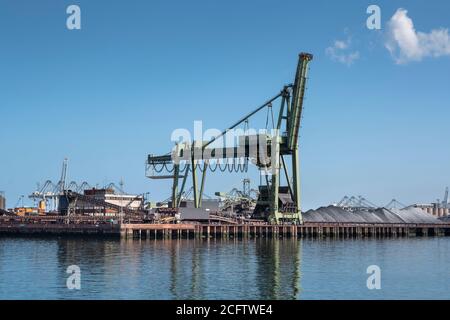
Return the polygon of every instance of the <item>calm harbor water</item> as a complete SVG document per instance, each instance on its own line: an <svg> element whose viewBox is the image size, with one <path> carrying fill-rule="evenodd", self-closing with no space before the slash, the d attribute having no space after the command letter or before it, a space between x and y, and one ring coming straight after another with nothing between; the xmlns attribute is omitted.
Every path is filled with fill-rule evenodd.
<svg viewBox="0 0 450 320"><path fill-rule="evenodd" d="M435 238L386 239L353 239L331 240L295 239L273 240L269 239L237 240L132 240L63 238L0 238L0 299L327 299L450 299L450 238ZM66 284L67 268L72 265L79 265L81 272L81 290L68 290ZM368 290L366 283L369 276L366 272L369 265L378 265L381 269L381 290Z"/></svg>

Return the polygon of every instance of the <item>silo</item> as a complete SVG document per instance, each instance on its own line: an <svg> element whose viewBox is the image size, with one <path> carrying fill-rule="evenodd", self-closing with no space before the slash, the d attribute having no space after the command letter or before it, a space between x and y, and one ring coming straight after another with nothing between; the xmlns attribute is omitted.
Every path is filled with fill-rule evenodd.
<svg viewBox="0 0 450 320"><path fill-rule="evenodd" d="M6 202L5 193L2 191L0 191L0 210L5 210L6 208Z"/></svg>
<svg viewBox="0 0 450 320"><path fill-rule="evenodd" d="M39 200L38 210L39 208L40 213L45 213L46 211L46 204L45 200L41 200L40 202Z"/></svg>

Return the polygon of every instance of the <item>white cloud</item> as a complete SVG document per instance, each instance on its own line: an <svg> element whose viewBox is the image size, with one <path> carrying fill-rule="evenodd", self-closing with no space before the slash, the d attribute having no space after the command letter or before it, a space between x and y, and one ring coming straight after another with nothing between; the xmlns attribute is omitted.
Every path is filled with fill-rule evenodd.
<svg viewBox="0 0 450 320"><path fill-rule="evenodd" d="M407 16L407 10L399 8L389 21L387 27L388 36L385 45L398 65L412 61L420 61L425 57L437 57L446 55L450 55L450 38L448 30L443 28L433 30L429 33L419 32L415 31L413 20Z"/></svg>
<svg viewBox="0 0 450 320"><path fill-rule="evenodd" d="M333 46L326 48L326 53L332 60L348 65L354 64L352 63L359 58L359 51L350 51L349 49L351 42L349 38L346 40L335 40Z"/></svg>
<svg viewBox="0 0 450 320"><path fill-rule="evenodd" d="M346 42L338 40L336 40L334 44L334 47L337 49L345 49L349 46L348 45Z"/></svg>

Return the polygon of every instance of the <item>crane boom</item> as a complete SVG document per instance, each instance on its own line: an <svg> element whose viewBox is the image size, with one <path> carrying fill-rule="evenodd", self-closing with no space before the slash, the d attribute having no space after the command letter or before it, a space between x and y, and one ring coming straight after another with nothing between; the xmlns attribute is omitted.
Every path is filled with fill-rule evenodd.
<svg viewBox="0 0 450 320"><path fill-rule="evenodd" d="M63 194L66 188L66 180L67 174L68 160L66 157L63 162L62 172L61 174L60 185L60 189L59 191Z"/></svg>
<svg viewBox="0 0 450 320"><path fill-rule="evenodd" d="M299 61L296 73L294 85L293 89L292 106L290 112L288 110L288 126L287 130L288 134L288 146L289 150L293 150L298 144L298 138L301 119L303 108L304 95L306 86L308 67L309 62L313 59L313 55L308 53L301 53L299 56Z"/></svg>
<svg viewBox="0 0 450 320"><path fill-rule="evenodd" d="M443 203L443 208L449 208L449 188L447 187L445 191L445 193Z"/></svg>

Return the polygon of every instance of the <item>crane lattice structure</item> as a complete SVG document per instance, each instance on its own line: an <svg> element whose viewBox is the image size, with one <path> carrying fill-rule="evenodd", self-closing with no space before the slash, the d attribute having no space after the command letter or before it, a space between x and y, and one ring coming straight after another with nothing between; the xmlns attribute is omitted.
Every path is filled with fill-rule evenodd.
<svg viewBox="0 0 450 320"><path fill-rule="evenodd" d="M350 210L357 209L374 209L379 207L362 196L344 196L336 205L336 206L341 208Z"/></svg>
<svg viewBox="0 0 450 320"><path fill-rule="evenodd" d="M194 197L193 196L194 192L194 188L192 187L188 189L183 191L180 193L178 198L179 200L179 204L181 204L183 202L194 201ZM162 201L161 200L161 204L167 204L172 203L172 197L169 197ZM210 196L204 193L202 194L202 198L211 199L212 199ZM174 207L172 204L172 208Z"/></svg>
<svg viewBox="0 0 450 320"><path fill-rule="evenodd" d="M259 191L251 188L250 179L243 179L243 189L239 190L238 188L234 188L228 192L216 192L215 195L219 197L222 204L222 210L225 211L234 210L238 210L234 213L241 213L255 207L257 200L259 196Z"/></svg>
<svg viewBox="0 0 450 320"><path fill-rule="evenodd" d="M300 53L294 84L287 85L275 96L209 141L194 141L190 144L186 142L177 143L172 153L160 156L149 155L147 159L147 176L152 179L173 179L172 202L174 208L179 207L181 196L186 185L187 178L191 174L194 197L195 208L201 208L201 200L205 184L206 173L210 163L215 161L243 159L247 160L237 164L233 162L233 169L240 168L245 170L250 158L266 178L266 184L259 187L260 193L257 205L264 210L268 217L269 222L276 223L287 221L293 223L302 223L301 210L300 186L299 149L298 143L309 64L313 57L310 53ZM280 101L280 106L275 129L272 134L244 135L239 139L239 147L212 148L211 145L230 131L247 122L253 116L266 108L272 112L273 103ZM291 206L279 208L280 190L287 190L291 199ZM283 170L287 186L280 187L280 180ZM291 157L290 170L286 164L285 157ZM198 181L198 170L202 173L200 187ZM166 169L165 174L161 175L162 168ZM182 178L181 189L178 183Z"/></svg>
<svg viewBox="0 0 450 320"><path fill-rule="evenodd" d="M59 202L60 198L69 194L83 194L85 190L92 189L91 185L87 182L78 183L74 181L67 183L68 163L67 157L63 162L60 179L55 185L51 180L47 180L42 186L38 186L37 190L30 194L29 198L35 201L44 201L49 211L57 211L59 206ZM127 194L122 190L123 189L112 182L104 187L104 189L111 189L119 192L122 194ZM131 200L130 204L126 208L131 204L133 200Z"/></svg>
<svg viewBox="0 0 450 320"><path fill-rule="evenodd" d="M402 209L407 207L407 206L395 199L391 200L386 206L385 204L384 208L389 209Z"/></svg>
<svg viewBox="0 0 450 320"><path fill-rule="evenodd" d="M66 182L68 166L68 160L66 157L63 162L61 174L59 181L55 185L51 180L47 180L42 187L38 186L37 190L32 193L29 197L35 201L44 201L48 207L49 200L51 202L50 211L56 211L58 207L60 196L64 194L65 190L68 188L74 188L79 189L78 185L72 181L67 187Z"/></svg>

